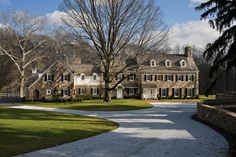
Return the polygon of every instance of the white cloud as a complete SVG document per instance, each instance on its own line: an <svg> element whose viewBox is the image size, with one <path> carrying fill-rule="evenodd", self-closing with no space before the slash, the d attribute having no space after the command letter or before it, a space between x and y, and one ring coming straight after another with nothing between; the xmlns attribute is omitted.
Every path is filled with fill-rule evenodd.
<svg viewBox="0 0 236 157"><path fill-rule="evenodd" d="M63 23L63 18L67 18L65 17L67 16L65 12L58 11L54 11L54 12L46 14L46 18L49 24L54 25L62 25Z"/></svg>
<svg viewBox="0 0 236 157"><path fill-rule="evenodd" d="M189 5L189 7L195 7L199 5L201 3L207 2L209 0L190 0Z"/></svg>
<svg viewBox="0 0 236 157"><path fill-rule="evenodd" d="M10 4L10 0L0 0L0 5L9 5Z"/></svg>
<svg viewBox="0 0 236 157"><path fill-rule="evenodd" d="M190 21L185 23L179 24L175 24L170 30L169 34L169 38L170 46L173 47L177 45L183 46L184 45L195 45L202 48L206 46L206 44L212 42L219 37L219 32L218 32L210 27L207 21Z"/></svg>

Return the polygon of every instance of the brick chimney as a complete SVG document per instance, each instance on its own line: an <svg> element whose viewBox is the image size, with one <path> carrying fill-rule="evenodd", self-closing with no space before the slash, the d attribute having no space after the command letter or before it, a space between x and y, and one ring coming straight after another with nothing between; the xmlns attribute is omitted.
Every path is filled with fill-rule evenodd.
<svg viewBox="0 0 236 157"><path fill-rule="evenodd" d="M190 46L186 46L188 47L185 47L185 55L188 57L192 57L192 48Z"/></svg>

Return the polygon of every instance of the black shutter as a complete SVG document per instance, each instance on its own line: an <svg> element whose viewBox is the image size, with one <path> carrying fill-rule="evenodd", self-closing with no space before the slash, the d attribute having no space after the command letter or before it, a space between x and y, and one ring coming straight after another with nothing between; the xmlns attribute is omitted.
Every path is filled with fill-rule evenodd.
<svg viewBox="0 0 236 157"><path fill-rule="evenodd" d="M150 75L151 79L152 82L153 79L153 75Z"/></svg>
<svg viewBox="0 0 236 157"><path fill-rule="evenodd" d="M131 75L128 75L127 79L129 82L130 78Z"/></svg>
<svg viewBox="0 0 236 157"><path fill-rule="evenodd" d="M93 95L93 88L91 88L91 95Z"/></svg>
<svg viewBox="0 0 236 157"><path fill-rule="evenodd" d="M116 76L116 80L118 80L118 76Z"/></svg>
<svg viewBox="0 0 236 157"><path fill-rule="evenodd" d="M70 81L70 74L68 74L68 81Z"/></svg>
<svg viewBox="0 0 236 157"><path fill-rule="evenodd" d="M144 76L144 81L148 80L147 79L147 76L145 74Z"/></svg>
<svg viewBox="0 0 236 157"><path fill-rule="evenodd" d="M170 76L172 77L172 81L174 81L174 75Z"/></svg>
<svg viewBox="0 0 236 157"><path fill-rule="evenodd" d="M167 98L169 95L169 88L167 88Z"/></svg>
<svg viewBox="0 0 236 157"><path fill-rule="evenodd" d="M155 81L157 81L157 75L155 75Z"/></svg>
<svg viewBox="0 0 236 157"><path fill-rule="evenodd" d="M161 81L163 81L163 75L161 75Z"/></svg>
<svg viewBox="0 0 236 157"><path fill-rule="evenodd" d="M174 96L174 90L176 89L172 88L172 95L174 98L175 94Z"/></svg>
<svg viewBox="0 0 236 157"><path fill-rule="evenodd" d="M160 97L162 97L161 88L159 88L159 93Z"/></svg>
<svg viewBox="0 0 236 157"><path fill-rule="evenodd" d="M136 75L134 73L133 78L134 76L134 82L136 79Z"/></svg>
<svg viewBox="0 0 236 157"><path fill-rule="evenodd" d="M167 77L169 76L165 75L165 80L166 82L168 78Z"/></svg>
<svg viewBox="0 0 236 157"><path fill-rule="evenodd" d="M182 88L179 89L180 95L181 98L182 96Z"/></svg>
<svg viewBox="0 0 236 157"><path fill-rule="evenodd" d="M194 75L192 75L192 81L194 81Z"/></svg>
<svg viewBox="0 0 236 157"><path fill-rule="evenodd" d="M54 81L54 75L52 73L52 81Z"/></svg>
<svg viewBox="0 0 236 157"><path fill-rule="evenodd" d="M195 98L195 88L192 88L193 98Z"/></svg>
<svg viewBox="0 0 236 157"><path fill-rule="evenodd" d="M45 74L44 79L46 82L47 80L47 74Z"/></svg>
<svg viewBox="0 0 236 157"><path fill-rule="evenodd" d="M188 96L187 89L186 87L185 89L185 97L187 97Z"/></svg>
<svg viewBox="0 0 236 157"><path fill-rule="evenodd" d="M61 96L62 98L64 94L63 93L63 88L61 91Z"/></svg>
<svg viewBox="0 0 236 157"><path fill-rule="evenodd" d="M62 73L61 76L61 81L64 81L64 78Z"/></svg>
<svg viewBox="0 0 236 157"><path fill-rule="evenodd" d="M99 95L99 88L97 88L97 95Z"/></svg>
<svg viewBox="0 0 236 157"><path fill-rule="evenodd" d="M81 88L78 89L78 94L81 95Z"/></svg>
<svg viewBox="0 0 236 157"><path fill-rule="evenodd" d="M129 88L127 88L127 92L129 96Z"/></svg>
<svg viewBox="0 0 236 157"><path fill-rule="evenodd" d="M186 75L186 81L188 81L188 75Z"/></svg>
<svg viewBox="0 0 236 157"><path fill-rule="evenodd" d="M178 75L176 75L176 81L178 81Z"/></svg>
<svg viewBox="0 0 236 157"><path fill-rule="evenodd" d="M124 79L125 75L123 73L122 75L122 79Z"/></svg>
<svg viewBox="0 0 236 157"><path fill-rule="evenodd" d="M181 75L182 79L182 81L184 81L184 77L185 76Z"/></svg>
<svg viewBox="0 0 236 157"><path fill-rule="evenodd" d="M71 90L69 88L68 90L68 96L72 95L71 94Z"/></svg>

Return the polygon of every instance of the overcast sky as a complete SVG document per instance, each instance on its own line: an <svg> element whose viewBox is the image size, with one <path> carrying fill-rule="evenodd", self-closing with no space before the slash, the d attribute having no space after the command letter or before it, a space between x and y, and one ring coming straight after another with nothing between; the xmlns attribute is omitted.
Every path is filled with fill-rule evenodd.
<svg viewBox="0 0 236 157"><path fill-rule="evenodd" d="M219 34L215 30L211 29L206 21L200 21L200 12L194 11L194 6L198 5L201 1L202 2L207 0L156 0L162 11L163 15L163 20L170 30L169 37L170 46L173 47L177 44L182 45L195 45L201 47L205 47L206 43L212 42L217 38ZM62 14L59 10L59 6L62 0L0 0L0 11L24 10L29 12L35 15L45 16L53 23L60 23L60 18Z"/></svg>

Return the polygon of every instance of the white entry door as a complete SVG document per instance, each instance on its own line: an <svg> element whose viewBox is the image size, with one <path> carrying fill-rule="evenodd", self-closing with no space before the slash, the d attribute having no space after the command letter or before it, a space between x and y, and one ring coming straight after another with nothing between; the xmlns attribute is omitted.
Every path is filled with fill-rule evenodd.
<svg viewBox="0 0 236 157"><path fill-rule="evenodd" d="M117 88L117 99L123 99L123 88L121 86Z"/></svg>

